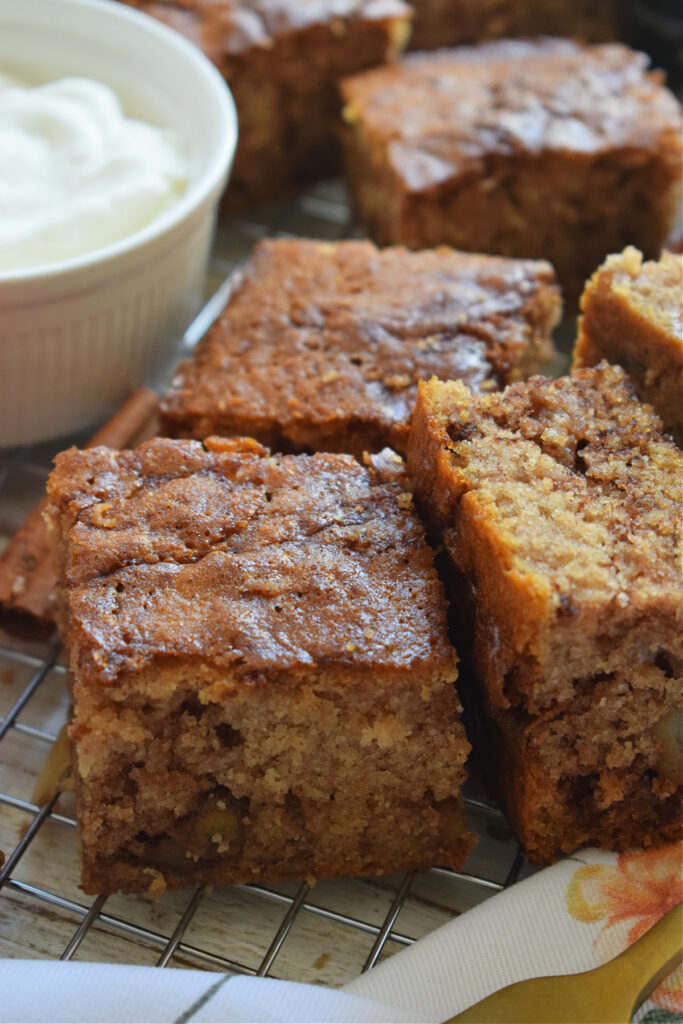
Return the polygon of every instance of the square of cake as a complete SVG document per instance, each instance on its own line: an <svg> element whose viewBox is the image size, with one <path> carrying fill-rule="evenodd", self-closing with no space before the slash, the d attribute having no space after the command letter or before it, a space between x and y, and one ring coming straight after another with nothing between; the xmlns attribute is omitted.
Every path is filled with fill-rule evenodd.
<svg viewBox="0 0 683 1024"><path fill-rule="evenodd" d="M575 303L585 281L606 255L632 243L649 256L656 255L675 218L681 166L681 106L656 72L647 72L648 57L617 44L586 47L566 39L543 38L537 41L509 40L409 56L399 63L347 78L342 84L345 150L349 182L358 212L377 242L420 248L444 244L471 251L547 259L554 265L567 297Z"/></svg>
<svg viewBox="0 0 683 1024"><path fill-rule="evenodd" d="M411 0L414 11L413 30L410 37L410 46L414 49L428 49L477 42L482 40L505 37L549 35L566 36L597 42L613 40L619 36L619 0L507 0Z"/></svg>
<svg viewBox="0 0 683 1024"><path fill-rule="evenodd" d="M663 253L658 261L644 261L639 250L629 247L623 253L610 255L589 281L582 296L578 338L574 353L574 367L594 366L603 358L622 366L630 376L641 400L650 403L662 419L665 429L671 433L679 444L683 444L683 257L669 252Z"/></svg>
<svg viewBox="0 0 683 1024"><path fill-rule="evenodd" d="M421 384L409 445L408 462L417 504L448 554L462 654L470 660L486 727L480 754L497 776L496 784L522 844L532 858L543 863L590 840L610 850L657 843L683 835L683 594L681 576L681 530L683 457L649 406L640 404L623 369L604 363L557 380L538 377L489 395L472 395L461 382Z"/></svg>
<svg viewBox="0 0 683 1024"><path fill-rule="evenodd" d="M340 107L336 79L395 58L404 46L410 31L411 8L399 0L318 0L314 3L293 0L129 0L127 2L173 27L197 44L225 76L235 100L239 122L239 141L224 207L227 212L249 208L259 201L270 200L289 193L322 176L339 170L340 162L337 127Z"/></svg>
<svg viewBox="0 0 683 1024"><path fill-rule="evenodd" d="M182 364L162 405L163 430L172 436L247 435L280 451L328 450L360 454L390 446L403 452L419 379L463 379L473 391L497 388L533 373L552 354L551 333L560 316L560 299L552 268L545 263L464 254L445 249L415 253L398 247L380 251L370 242L327 243L299 240L264 240L256 248L225 309L192 356Z"/></svg>
<svg viewBox="0 0 683 1024"><path fill-rule="evenodd" d="M67 648L72 702L70 730L85 892L162 891L166 887L374 873L438 864L460 865L471 845L459 797L469 747L458 714L456 655L447 636L445 596L405 482L402 459L388 450L362 466L348 455L274 456L252 440L175 441L157 438L130 452L100 448L62 452L50 479L48 523L57 566L60 631Z"/></svg>

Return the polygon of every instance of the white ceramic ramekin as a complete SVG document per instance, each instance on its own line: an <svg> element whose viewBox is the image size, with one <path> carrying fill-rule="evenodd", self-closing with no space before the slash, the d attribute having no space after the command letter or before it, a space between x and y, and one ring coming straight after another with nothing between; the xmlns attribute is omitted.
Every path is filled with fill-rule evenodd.
<svg viewBox="0 0 683 1024"><path fill-rule="evenodd" d="M219 199L228 177L237 139L237 121L233 100L221 76L200 51L170 29L124 5L107 0L0 0L0 70L31 81L50 81L68 74L95 78L116 90L128 114L175 130L186 140L192 166L189 188L177 202L145 228L110 246L74 259L15 272L0 272L0 448L60 436L101 419L136 385L150 378L160 367L200 303Z"/></svg>

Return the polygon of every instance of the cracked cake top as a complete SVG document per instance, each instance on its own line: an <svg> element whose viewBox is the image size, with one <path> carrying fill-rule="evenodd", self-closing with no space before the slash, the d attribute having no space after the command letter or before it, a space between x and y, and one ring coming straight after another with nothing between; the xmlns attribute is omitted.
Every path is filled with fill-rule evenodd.
<svg viewBox="0 0 683 1024"><path fill-rule="evenodd" d="M235 671L252 682L293 669L392 669L432 665L452 673L454 656L446 636L444 596L421 525L413 511L400 458L388 450L362 465L345 455L274 456L252 440L212 438L204 443L155 439L132 451L71 449L59 455L49 484L52 526L59 531L70 643L81 650L81 670L87 677L107 684L121 672L136 671L158 657L193 658Z"/></svg>
<svg viewBox="0 0 683 1024"><path fill-rule="evenodd" d="M182 364L161 407L167 430L199 437L211 434L248 434L284 450L307 448L349 451L404 446L419 379L463 379L474 390L496 388L528 374L553 352L549 335L560 314L560 297L549 263L460 253L447 248L413 253L399 246L379 251L370 241L331 243L299 239L263 241L257 246L224 311L192 357ZM344 447L344 433L359 432L362 444Z"/></svg>
<svg viewBox="0 0 683 1024"><path fill-rule="evenodd" d="M645 151L666 143L676 161L680 161L680 104L664 84L660 72L647 72L648 56L618 44L585 47L568 39L544 38L535 41L505 40L409 56L396 65L377 68L343 80L342 91L347 122L362 122L365 135L386 147L388 161L410 189L421 190L460 175L485 172L484 160L494 154L509 157L553 151L563 154L588 155L624 148Z"/></svg>

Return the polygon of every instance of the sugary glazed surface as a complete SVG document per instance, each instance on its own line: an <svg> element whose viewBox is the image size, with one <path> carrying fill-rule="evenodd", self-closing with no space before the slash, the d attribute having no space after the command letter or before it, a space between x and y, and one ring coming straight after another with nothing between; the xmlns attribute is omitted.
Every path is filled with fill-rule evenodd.
<svg viewBox="0 0 683 1024"><path fill-rule="evenodd" d="M123 0L128 4L164 21L188 35L214 59L219 60L224 56L234 56L252 49L266 49L272 46L274 38L319 24L337 23L342 26L345 19L355 19L372 21L406 16L408 6L399 0L295 0L167 0Z"/></svg>
<svg viewBox="0 0 683 1024"><path fill-rule="evenodd" d="M413 253L401 247L379 250L370 242L325 243L303 240L267 240L257 245L242 282L193 358L183 363L162 406L166 429L181 434L244 433L284 449L313 448L353 451L380 448L389 443L402 447L420 378L463 379L474 391L501 386L534 371L552 351L550 333L560 314L559 294L551 266L543 261L515 260L459 253L446 248Z"/></svg>
<svg viewBox="0 0 683 1024"><path fill-rule="evenodd" d="M402 474L402 461L386 452L364 468L349 456L277 457L250 441L177 442L157 439L128 452L72 449L58 456L49 487L63 537L63 575L68 595L69 640L81 648L80 678L107 685L121 672L137 671L157 658L187 657L232 670L252 682L268 674L332 663L352 669L453 664L453 654L446 637L443 592Z"/></svg>
<svg viewBox="0 0 683 1024"><path fill-rule="evenodd" d="M386 148L387 158L409 190L419 191L457 177L483 173L485 159L495 154L509 156L550 152L584 155L623 149L647 150L660 147L666 139L673 153L677 148L680 129L680 105L662 83L660 74L647 72L648 58L621 45L609 44L586 47L566 39L545 38L538 41L508 40L408 56L396 65L374 69L343 81L342 89L347 121L362 121L364 135Z"/></svg>

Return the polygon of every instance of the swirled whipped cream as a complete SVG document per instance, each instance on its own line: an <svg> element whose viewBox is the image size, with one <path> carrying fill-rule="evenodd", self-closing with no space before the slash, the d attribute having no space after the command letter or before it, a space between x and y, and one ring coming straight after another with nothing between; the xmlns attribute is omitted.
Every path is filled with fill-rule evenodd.
<svg viewBox="0 0 683 1024"><path fill-rule="evenodd" d="M175 133L125 116L117 95L109 87L88 78L70 77L32 87L0 73L0 270L5 272L54 263L97 250L130 235L151 222L187 189L188 163L181 140Z"/></svg>

